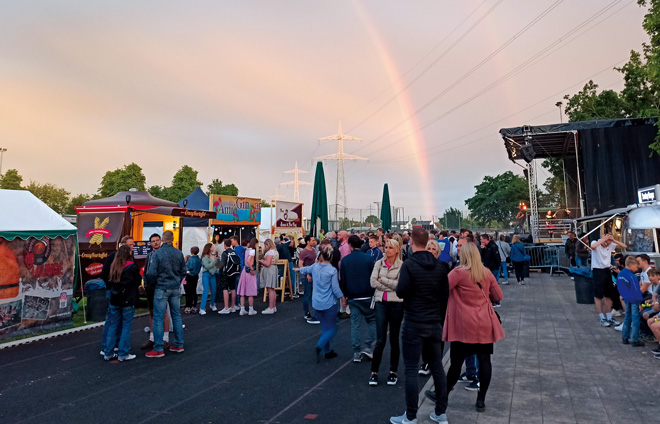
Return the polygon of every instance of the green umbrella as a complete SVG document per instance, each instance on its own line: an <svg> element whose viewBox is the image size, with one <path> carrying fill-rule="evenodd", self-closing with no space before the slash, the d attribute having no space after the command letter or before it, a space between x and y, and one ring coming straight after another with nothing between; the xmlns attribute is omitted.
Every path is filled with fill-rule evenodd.
<svg viewBox="0 0 660 424"><path fill-rule="evenodd" d="M328 208L325 179L323 167L321 162L317 162L313 192L310 227L310 235L315 235L316 237L321 229L327 232L328 228Z"/></svg>
<svg viewBox="0 0 660 424"><path fill-rule="evenodd" d="M381 216L380 216L382 228L387 232L391 231L392 227L392 218L389 191L387 182L384 186L381 208Z"/></svg>

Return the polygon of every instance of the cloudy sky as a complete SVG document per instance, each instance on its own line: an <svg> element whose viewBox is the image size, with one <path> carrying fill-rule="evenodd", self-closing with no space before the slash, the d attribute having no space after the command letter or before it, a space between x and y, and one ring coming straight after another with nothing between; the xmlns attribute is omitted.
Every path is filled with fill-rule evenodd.
<svg viewBox="0 0 660 424"><path fill-rule="evenodd" d="M577 92L591 77L603 88L621 89L622 77L611 68L620 64L647 39L641 27L644 10L631 0L491 0L431 1L339 0L323 2L303 0L255 1L26 1L3 3L0 19L0 147L6 148L3 169L16 168L28 180L53 183L75 193L95 193L105 172L135 161L144 169L148 185L168 185L175 171L185 164L192 166L206 185L214 178L236 183L242 196L267 198L291 176L282 173L295 165L311 173L301 177L312 183L315 157L336 153L337 146L331 142L319 144L317 138L336 133L340 119L345 133L365 140L346 143L345 153L368 157L368 162L346 162L348 207L367 208L381 197L383 183L388 182L393 205L405 207L406 215L430 217L451 206L461 208L483 176L522 169L509 162L497 131L502 127L559 122L557 103L566 94ZM325 163L329 204L335 201L336 164ZM303 186L300 200L309 204L312 190ZM281 186L280 195L292 199L293 188Z"/></svg>

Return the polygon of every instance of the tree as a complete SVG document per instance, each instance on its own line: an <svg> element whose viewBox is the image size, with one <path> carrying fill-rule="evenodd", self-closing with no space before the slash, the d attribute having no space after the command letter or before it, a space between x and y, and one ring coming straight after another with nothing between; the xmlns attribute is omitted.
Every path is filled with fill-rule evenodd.
<svg viewBox="0 0 660 424"><path fill-rule="evenodd" d="M164 190L165 192L165 187L158 185L153 185L148 188L147 191L153 196L160 199L163 199L165 195Z"/></svg>
<svg viewBox="0 0 660 424"><path fill-rule="evenodd" d="M63 188L59 188L50 183L42 184L32 181L24 188L29 191L42 201L56 212L60 214L64 213L69 203L69 197L70 193Z"/></svg>
<svg viewBox="0 0 660 424"><path fill-rule="evenodd" d="M488 176L484 177L484 181L475 187L476 191L474 196L466 200L465 202L469 209L473 218L483 222L497 221L499 223L509 223L514 217L520 201L529 202L528 185L525 178L515 175L509 171L494 177Z"/></svg>
<svg viewBox="0 0 660 424"><path fill-rule="evenodd" d="M268 201L262 199L261 202L261 207L264 208L270 208L271 206L271 204L267 202Z"/></svg>
<svg viewBox="0 0 660 424"><path fill-rule="evenodd" d="M208 192L207 190L207 195L213 195L211 194L221 195L234 196L238 196L239 191L237 187L233 184L223 185L222 181L218 179L213 179L211 183L207 186Z"/></svg>
<svg viewBox="0 0 660 424"><path fill-rule="evenodd" d="M377 216L373 215L370 215L365 218L365 223L368 224L373 224L374 227L378 227L381 225L381 221Z"/></svg>
<svg viewBox="0 0 660 424"><path fill-rule="evenodd" d="M413 225L416 225L417 224L417 220L414 216L411 221L412 226Z"/></svg>
<svg viewBox="0 0 660 424"><path fill-rule="evenodd" d="M134 163L130 164L112 171L107 171L103 177L98 192L101 197L110 197L122 191L127 191L133 188L137 189L139 191L146 191L146 178L143 173L141 167Z"/></svg>
<svg viewBox="0 0 660 424"><path fill-rule="evenodd" d="M92 196L85 194L80 194L71 198L64 212L66 214L76 214L75 206L80 206L84 203L90 200L91 200Z"/></svg>
<svg viewBox="0 0 660 424"><path fill-rule="evenodd" d="M174 202L179 202L187 196L198 187L203 184L197 180L198 172L189 166L185 165L175 173L173 177L171 186L162 189L162 198Z"/></svg>
<svg viewBox="0 0 660 424"><path fill-rule="evenodd" d="M22 190L21 184L23 179L16 169L8 169L4 175L0 175L0 189Z"/></svg>
<svg viewBox="0 0 660 424"><path fill-rule="evenodd" d="M540 196L538 196L539 205L550 207L555 207L560 204L567 208L567 201L566 196L564 175L563 160L554 158L544 159L541 166L549 171L550 177L543 183L546 193L544 193Z"/></svg>
<svg viewBox="0 0 660 424"><path fill-rule="evenodd" d="M444 229L460 229L461 227L462 216L462 212L456 208L451 207L445 210L442 221Z"/></svg>
<svg viewBox="0 0 660 424"><path fill-rule="evenodd" d="M571 96L565 94L564 99L568 100L564 112L568 116L570 121L577 121L624 118L626 115L624 108L624 103L617 92L610 90L605 90L597 93L598 85L591 80L585 84L581 91L576 94Z"/></svg>

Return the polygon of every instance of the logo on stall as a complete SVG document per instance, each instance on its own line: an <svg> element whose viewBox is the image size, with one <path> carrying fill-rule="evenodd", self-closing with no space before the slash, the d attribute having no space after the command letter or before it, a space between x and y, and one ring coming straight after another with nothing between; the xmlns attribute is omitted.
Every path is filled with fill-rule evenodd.
<svg viewBox="0 0 660 424"><path fill-rule="evenodd" d="M50 240L46 237L39 240L33 237L31 237L28 241L24 249L25 250L24 261L27 268L30 269L35 265L42 265L47 261L51 251Z"/></svg>
<svg viewBox="0 0 660 424"><path fill-rule="evenodd" d="M61 309L66 308L67 304L67 301L68 297L66 292L62 292L59 297L60 303L59 308Z"/></svg>
<svg viewBox="0 0 660 424"><path fill-rule="evenodd" d="M85 270L88 274L93 276L101 274L103 268L103 264L99 263L93 263L91 264L85 268Z"/></svg>
<svg viewBox="0 0 660 424"><path fill-rule="evenodd" d="M111 237L111 231L105 228L109 222L109 217L107 217L102 221L97 216L94 221L94 229L87 231L85 237L91 237L90 242L90 246L93 244L97 244L100 246L103 241L104 237Z"/></svg>

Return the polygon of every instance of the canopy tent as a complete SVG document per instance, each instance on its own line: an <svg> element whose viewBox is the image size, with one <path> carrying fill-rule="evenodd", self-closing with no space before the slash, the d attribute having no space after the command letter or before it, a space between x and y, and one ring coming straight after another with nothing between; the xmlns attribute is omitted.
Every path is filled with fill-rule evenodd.
<svg viewBox="0 0 660 424"><path fill-rule="evenodd" d="M384 185L382 201L381 208L381 225L383 229L387 232L391 231L392 227L392 217L389 192L388 184L386 182Z"/></svg>
<svg viewBox="0 0 660 424"><path fill-rule="evenodd" d="M77 280L76 259L76 228L28 191L18 190L0 190L0 278L0 339L8 335L14 336L32 333L36 331L60 327L71 323L73 292Z"/></svg>
<svg viewBox="0 0 660 424"><path fill-rule="evenodd" d="M182 225L185 229L182 238L182 252L189 255L191 246L197 246L202 252L203 246L209 241L209 220L202 218L183 218ZM209 206L209 196L205 194L201 188L197 187L195 190L182 200L178 202L179 206L197 210L208 210Z"/></svg>
<svg viewBox="0 0 660 424"><path fill-rule="evenodd" d="M326 186L323 166L321 162L317 162L313 192L310 223L310 235L318 236L321 229L328 231L328 208Z"/></svg>

